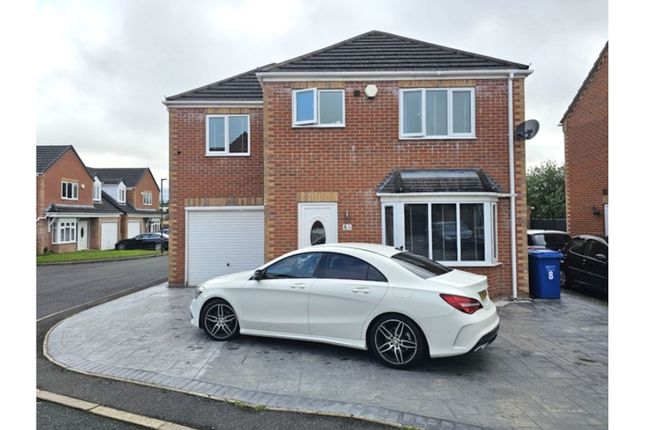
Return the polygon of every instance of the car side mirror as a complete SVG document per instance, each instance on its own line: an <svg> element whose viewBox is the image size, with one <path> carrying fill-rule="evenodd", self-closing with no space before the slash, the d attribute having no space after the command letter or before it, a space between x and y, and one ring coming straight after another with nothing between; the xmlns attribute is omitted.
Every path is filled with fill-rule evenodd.
<svg viewBox="0 0 645 430"><path fill-rule="evenodd" d="M264 271L260 269L259 269L255 271L252 277L252 279L258 281L263 279L264 277Z"/></svg>
<svg viewBox="0 0 645 430"><path fill-rule="evenodd" d="M608 259L606 255L602 254L597 254L596 253L595 258L601 261L606 262Z"/></svg>

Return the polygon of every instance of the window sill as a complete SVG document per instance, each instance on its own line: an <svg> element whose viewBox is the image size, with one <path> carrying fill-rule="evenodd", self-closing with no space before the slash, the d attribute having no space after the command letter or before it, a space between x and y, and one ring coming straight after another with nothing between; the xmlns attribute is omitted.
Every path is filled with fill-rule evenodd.
<svg viewBox="0 0 645 430"><path fill-rule="evenodd" d="M223 154L217 153L210 153L206 152L205 156L210 157L248 157L252 154L248 153L221 153Z"/></svg>
<svg viewBox="0 0 645 430"><path fill-rule="evenodd" d="M73 198L61 197L62 200L67 200L76 201L80 200L77 198Z"/></svg>
<svg viewBox="0 0 645 430"><path fill-rule="evenodd" d="M74 241L71 241L69 242L52 242L52 245L57 245L74 244L78 242Z"/></svg>
<svg viewBox="0 0 645 430"><path fill-rule="evenodd" d="M326 128L345 128L345 124L335 124L325 125L317 124L313 125L309 124L303 125L298 125L292 124L292 128L295 129L319 128L325 129Z"/></svg>
<svg viewBox="0 0 645 430"><path fill-rule="evenodd" d="M399 136L399 141L414 140L412 141L427 140L475 140L478 138L475 136L441 136L437 137L431 136L416 137L408 136Z"/></svg>
<svg viewBox="0 0 645 430"><path fill-rule="evenodd" d="M493 267L501 266L503 264L500 262L496 262L492 263L488 262L450 262L436 261L439 263L446 266L451 267Z"/></svg>

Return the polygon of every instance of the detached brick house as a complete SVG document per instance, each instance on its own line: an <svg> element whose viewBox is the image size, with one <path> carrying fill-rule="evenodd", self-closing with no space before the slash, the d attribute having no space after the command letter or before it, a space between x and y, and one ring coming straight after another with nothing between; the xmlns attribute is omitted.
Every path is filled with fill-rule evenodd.
<svg viewBox="0 0 645 430"><path fill-rule="evenodd" d="M382 243L404 248L452 266L487 275L493 296L512 296L518 289L527 290L525 159L524 141L514 139L514 127L524 120L524 78L531 73L527 66L377 31L373 31L291 60L257 69L165 99L169 114L171 203L169 285L194 285L216 275L254 268L288 251L318 243L349 242Z"/></svg>
<svg viewBox="0 0 645 430"><path fill-rule="evenodd" d="M608 43L607 43L560 121L564 135L565 151L565 185L567 230L571 235L588 234L599 236L608 236L607 224L608 220Z"/></svg>
<svg viewBox="0 0 645 430"><path fill-rule="evenodd" d="M131 237L144 231L155 231L159 224L159 190L149 169L93 169L87 168L72 145L53 146L37 146L37 161L36 165L37 183L37 254L48 252L66 252L87 249L113 249L116 242L124 237Z"/></svg>

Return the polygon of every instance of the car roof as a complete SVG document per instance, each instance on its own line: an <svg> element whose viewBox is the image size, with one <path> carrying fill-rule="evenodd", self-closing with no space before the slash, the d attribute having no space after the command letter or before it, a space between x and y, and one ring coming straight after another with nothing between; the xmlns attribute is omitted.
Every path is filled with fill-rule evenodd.
<svg viewBox="0 0 645 430"><path fill-rule="evenodd" d="M568 235L568 233L564 231L554 230L533 229L528 229L530 230L527 230L527 234L563 234Z"/></svg>
<svg viewBox="0 0 645 430"><path fill-rule="evenodd" d="M607 245L608 245L608 241L601 237L596 236L592 235L576 235L578 236L574 236L573 239L577 239L575 238L582 239L593 239L599 241L604 244Z"/></svg>
<svg viewBox="0 0 645 430"><path fill-rule="evenodd" d="M402 252L401 250L393 247L379 244L367 243L336 243L334 244L322 244L300 249L299 251L318 251L323 250L333 252L331 251L354 250L361 250L374 253L388 257Z"/></svg>

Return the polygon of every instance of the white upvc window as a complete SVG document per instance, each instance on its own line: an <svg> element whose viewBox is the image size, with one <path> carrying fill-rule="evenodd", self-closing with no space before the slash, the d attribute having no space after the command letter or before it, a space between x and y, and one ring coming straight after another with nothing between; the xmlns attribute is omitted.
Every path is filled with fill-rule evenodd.
<svg viewBox="0 0 645 430"><path fill-rule="evenodd" d="M76 242L76 234L77 220L69 218L60 218L55 221L52 226L52 244L59 244L72 243Z"/></svg>
<svg viewBox="0 0 645 430"><path fill-rule="evenodd" d="M78 200L78 183L74 182L62 181L61 184L61 198L67 200Z"/></svg>
<svg viewBox="0 0 645 430"><path fill-rule="evenodd" d="M142 193L143 197L143 204L146 205L152 205L152 193L150 192L144 192Z"/></svg>
<svg viewBox="0 0 645 430"><path fill-rule="evenodd" d="M450 139L475 138L475 88L421 88L419 89L401 89L399 96L399 138L404 139Z"/></svg>
<svg viewBox="0 0 645 430"><path fill-rule="evenodd" d="M394 200L388 199L382 203L382 243L389 246L402 247L409 251L452 266L486 266L496 264L498 260L497 217L497 208L496 199L462 199L452 198L424 199L420 197Z"/></svg>
<svg viewBox="0 0 645 430"><path fill-rule="evenodd" d="M345 89L326 89L308 88L306 89L292 91L292 125L295 127L345 127Z"/></svg>
<svg viewBox="0 0 645 430"><path fill-rule="evenodd" d="M117 202L121 203L125 203L126 201L126 186L122 183L118 185L117 192Z"/></svg>
<svg viewBox="0 0 645 430"><path fill-rule="evenodd" d="M238 115L206 115L206 156L250 156L250 116L246 114Z"/></svg>
<svg viewBox="0 0 645 430"><path fill-rule="evenodd" d="M96 179L95 180L93 186L93 201L101 201L101 188L102 184L100 180Z"/></svg>

